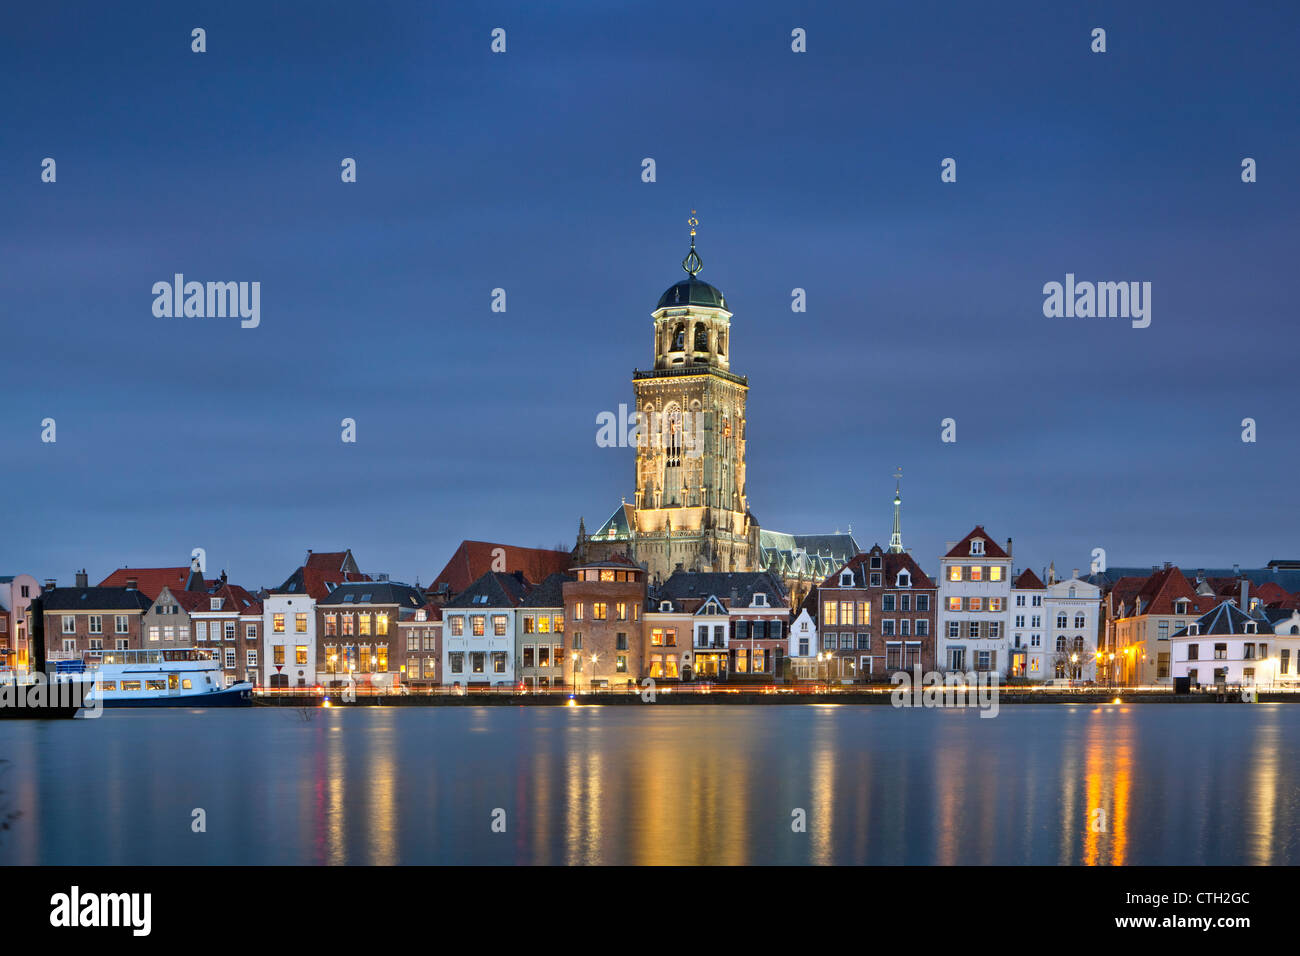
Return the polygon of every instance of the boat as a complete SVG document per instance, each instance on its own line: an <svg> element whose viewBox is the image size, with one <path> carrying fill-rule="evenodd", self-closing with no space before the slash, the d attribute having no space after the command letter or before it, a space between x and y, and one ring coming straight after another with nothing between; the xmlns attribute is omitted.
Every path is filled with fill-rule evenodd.
<svg viewBox="0 0 1300 956"><path fill-rule="evenodd" d="M203 648L181 647L177 648L139 649L86 652L80 660L63 660L52 662L54 680L94 681L95 689L86 701L89 708L97 698L106 708L129 707L179 707L200 708L252 706L252 683L245 681L226 686L220 664L212 652Z"/></svg>

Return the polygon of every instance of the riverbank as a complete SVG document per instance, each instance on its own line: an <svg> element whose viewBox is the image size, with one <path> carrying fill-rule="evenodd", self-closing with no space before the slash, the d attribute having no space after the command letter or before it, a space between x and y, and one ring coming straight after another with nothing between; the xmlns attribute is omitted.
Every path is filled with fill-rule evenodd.
<svg viewBox="0 0 1300 956"><path fill-rule="evenodd" d="M288 694L254 695L254 705L276 707L435 706L548 706L635 705L652 702L648 692L623 693L613 691L570 695L564 693L474 692L463 694L358 695L349 701L334 695L324 698L317 694ZM853 689L817 692L716 689L706 692L684 692L659 689L652 695L655 704L700 705L893 705L893 690ZM996 697L999 706L1022 704L1172 704L1248 703L1239 692L1175 694L1164 690L1028 690L999 688ZM1300 702L1300 694L1277 692L1258 692L1254 699L1259 702ZM919 706L908 692L908 705Z"/></svg>

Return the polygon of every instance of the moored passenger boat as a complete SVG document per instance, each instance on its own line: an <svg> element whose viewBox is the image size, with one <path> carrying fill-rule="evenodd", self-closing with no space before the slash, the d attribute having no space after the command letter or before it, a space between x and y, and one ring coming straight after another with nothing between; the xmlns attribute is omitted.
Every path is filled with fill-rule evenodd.
<svg viewBox="0 0 1300 956"><path fill-rule="evenodd" d="M55 678L90 680L95 682L95 693L106 707L217 707L252 706L252 685L247 681L226 687L219 663L208 650L190 647L177 648L118 650L96 652L97 657L87 653L82 660L55 661L52 668Z"/></svg>

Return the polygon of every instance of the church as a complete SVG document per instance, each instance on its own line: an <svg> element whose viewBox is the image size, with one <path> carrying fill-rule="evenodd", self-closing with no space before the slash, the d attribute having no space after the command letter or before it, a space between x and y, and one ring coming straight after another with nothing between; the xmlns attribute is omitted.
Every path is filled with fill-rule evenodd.
<svg viewBox="0 0 1300 956"><path fill-rule="evenodd" d="M581 521L575 554L583 561L602 560L619 553L646 567L650 581L664 582L675 570L710 572L774 571L785 581L795 605L809 585L818 583L860 550L850 533L794 535L763 531L749 508L746 462L748 379L731 368L731 313L724 292L699 278L703 263L695 247L697 219L690 218L691 247L681 266L687 275L664 291L653 311L654 361L652 369L634 370L632 381L638 420L633 501L624 503L590 535Z"/></svg>

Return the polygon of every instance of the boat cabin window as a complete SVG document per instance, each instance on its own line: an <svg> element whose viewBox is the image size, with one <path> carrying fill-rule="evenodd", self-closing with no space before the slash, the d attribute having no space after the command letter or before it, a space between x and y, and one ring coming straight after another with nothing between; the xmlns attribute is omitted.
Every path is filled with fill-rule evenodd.
<svg viewBox="0 0 1300 956"><path fill-rule="evenodd" d="M149 679L146 683L147 690L162 690L166 689L166 681L162 679Z"/></svg>
<svg viewBox="0 0 1300 956"><path fill-rule="evenodd" d="M187 690L192 689L192 681L188 678L181 680L181 687Z"/></svg>
<svg viewBox="0 0 1300 956"><path fill-rule="evenodd" d="M104 681L102 686L104 691L116 691L116 681Z"/></svg>
<svg viewBox="0 0 1300 956"><path fill-rule="evenodd" d="M132 681L127 681L123 680L121 686L122 691L139 691L141 687L140 681L136 680Z"/></svg>

